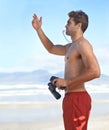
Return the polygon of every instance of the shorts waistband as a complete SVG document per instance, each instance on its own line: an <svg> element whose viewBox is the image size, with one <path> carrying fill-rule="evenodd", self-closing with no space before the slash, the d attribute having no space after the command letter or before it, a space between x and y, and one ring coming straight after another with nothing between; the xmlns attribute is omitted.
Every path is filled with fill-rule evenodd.
<svg viewBox="0 0 109 130"><path fill-rule="evenodd" d="M80 94L88 94L88 92L86 91L79 91L75 92L69 92L64 94L66 95L77 94L75 95Z"/></svg>

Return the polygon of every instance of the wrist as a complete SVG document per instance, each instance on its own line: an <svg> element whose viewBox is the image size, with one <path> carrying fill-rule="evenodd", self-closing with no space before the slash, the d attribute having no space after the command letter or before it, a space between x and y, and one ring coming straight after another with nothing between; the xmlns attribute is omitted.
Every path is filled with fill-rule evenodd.
<svg viewBox="0 0 109 130"><path fill-rule="evenodd" d="M36 29L35 29L37 33L39 33L43 30L40 28Z"/></svg>
<svg viewBox="0 0 109 130"><path fill-rule="evenodd" d="M71 80L66 80L66 86L68 89L71 84Z"/></svg>

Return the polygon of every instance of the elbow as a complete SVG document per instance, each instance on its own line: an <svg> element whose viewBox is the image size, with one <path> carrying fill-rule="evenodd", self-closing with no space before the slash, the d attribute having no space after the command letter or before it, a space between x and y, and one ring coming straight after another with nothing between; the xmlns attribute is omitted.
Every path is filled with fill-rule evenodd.
<svg viewBox="0 0 109 130"><path fill-rule="evenodd" d="M52 51L49 49L47 49L47 52L51 54L52 54Z"/></svg>
<svg viewBox="0 0 109 130"><path fill-rule="evenodd" d="M48 52L48 53L53 54L53 45L50 46L46 48Z"/></svg>
<svg viewBox="0 0 109 130"><path fill-rule="evenodd" d="M96 75L95 73L97 79L98 78L101 76L100 68L99 66L96 70Z"/></svg>
<svg viewBox="0 0 109 130"><path fill-rule="evenodd" d="M96 72L95 77L95 78L99 78L101 74L99 73L101 72Z"/></svg>
<svg viewBox="0 0 109 130"><path fill-rule="evenodd" d="M49 46L49 48L46 47L46 49L48 53L52 54L52 50Z"/></svg>
<svg viewBox="0 0 109 130"><path fill-rule="evenodd" d="M96 68L92 67L94 68L89 68L87 71L91 81L93 79L99 78L101 74L100 73L100 69L98 68Z"/></svg>
<svg viewBox="0 0 109 130"><path fill-rule="evenodd" d="M101 70L93 70L92 72L93 78L99 78L101 74L100 71Z"/></svg>

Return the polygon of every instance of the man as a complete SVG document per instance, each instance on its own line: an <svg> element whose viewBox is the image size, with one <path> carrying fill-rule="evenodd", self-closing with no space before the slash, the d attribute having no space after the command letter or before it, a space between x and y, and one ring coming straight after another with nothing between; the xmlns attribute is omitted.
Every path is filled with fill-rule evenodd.
<svg viewBox="0 0 109 130"><path fill-rule="evenodd" d="M87 130L87 126L89 115L91 108L91 99L85 88L85 82L99 77L100 75L100 70L99 65L95 56L93 52L93 49L90 43L85 39L83 35L86 30L88 26L88 17L86 13L82 11L72 11L68 14L69 18L65 27L66 27L66 34L70 36L71 36L72 41L73 42L65 45L54 45L45 34L42 29L41 27L42 23L42 18L41 16L39 20L35 13L34 13L32 24L38 35L41 41L44 46L48 51L48 52L53 54L65 56L65 68L64 79L62 78L54 79L52 82L56 84L57 88L61 88L62 86L66 86L65 95L64 99L63 100L63 114L64 124L65 130Z"/></svg>

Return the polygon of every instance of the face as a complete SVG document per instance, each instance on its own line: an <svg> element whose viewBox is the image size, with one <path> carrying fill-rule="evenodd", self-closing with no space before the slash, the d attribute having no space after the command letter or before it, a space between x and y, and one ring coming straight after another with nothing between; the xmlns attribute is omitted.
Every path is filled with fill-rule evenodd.
<svg viewBox="0 0 109 130"><path fill-rule="evenodd" d="M76 26L73 18L69 18L68 22L67 20L67 25L65 26L66 28L66 34L71 36L76 33L77 29L77 24Z"/></svg>

